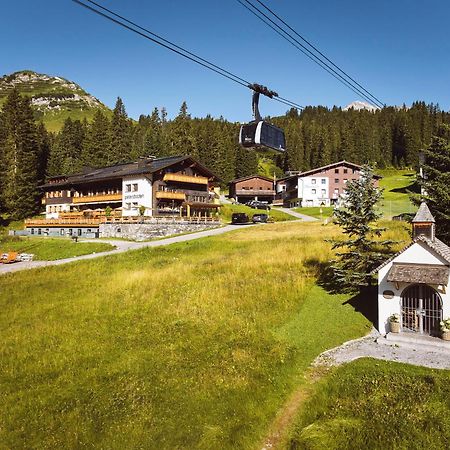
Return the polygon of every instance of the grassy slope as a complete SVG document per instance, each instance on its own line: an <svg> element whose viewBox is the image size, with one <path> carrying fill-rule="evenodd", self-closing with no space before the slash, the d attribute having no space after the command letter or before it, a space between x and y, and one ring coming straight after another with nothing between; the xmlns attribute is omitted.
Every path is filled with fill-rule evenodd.
<svg viewBox="0 0 450 450"><path fill-rule="evenodd" d="M71 240L62 238L45 238L23 237L0 237L0 252L16 251L22 253L31 253L35 255L34 260L54 260L68 258L93 253L108 251L114 248L112 245L100 242L96 243L86 242L81 242L75 243Z"/></svg>
<svg viewBox="0 0 450 450"><path fill-rule="evenodd" d="M4 276L0 278L0 290L10 295L0 297L0 326L3 331L0 347L1 380L0 446L10 448L51 447L56 448L90 446L108 448L254 448L288 394L302 379L304 370L318 353L343 341L364 334L370 324L340 296L331 296L314 286L314 262L330 258L329 245L322 240L336 233L336 227L297 223L281 223L248 229L240 229L230 234L157 249L147 249L91 261Z"/></svg>
<svg viewBox="0 0 450 450"><path fill-rule="evenodd" d="M384 449L404 448L419 449L441 449L450 447L450 371L439 371L395 363L364 359L346 365L336 370L318 385L313 396L303 408L303 412L293 431L290 448L294 449L347 449L351 448Z"/></svg>
<svg viewBox="0 0 450 450"><path fill-rule="evenodd" d="M279 211L273 208L269 211L264 210L254 209L244 205L236 205L224 204L220 209L220 215L222 220L226 223L230 223L232 214L236 212L243 212L247 214L251 221L253 214L260 213L267 213L275 222L295 220L296 218L292 216L281 211Z"/></svg>
<svg viewBox="0 0 450 450"><path fill-rule="evenodd" d="M415 178L415 172L410 170L388 169L379 171L379 173L384 177L380 181L380 187L384 188L383 199L381 207L384 217L390 218L393 216L403 213L411 213L415 212L417 208L410 202L408 191L414 191Z"/></svg>
<svg viewBox="0 0 450 450"><path fill-rule="evenodd" d="M298 208L294 208L294 211L310 216L318 218L324 218L331 217L333 213L333 207L300 207ZM322 209L322 214L321 212Z"/></svg>

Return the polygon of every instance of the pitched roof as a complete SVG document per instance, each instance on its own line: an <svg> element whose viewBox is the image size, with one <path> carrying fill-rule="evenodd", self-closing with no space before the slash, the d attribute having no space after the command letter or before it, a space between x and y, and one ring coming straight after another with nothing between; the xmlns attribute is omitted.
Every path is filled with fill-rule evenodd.
<svg viewBox="0 0 450 450"><path fill-rule="evenodd" d="M428 207L426 203L427 202L422 202L415 216L412 221L413 223L416 222L430 222L434 223L436 221L435 220Z"/></svg>
<svg viewBox="0 0 450 450"><path fill-rule="evenodd" d="M275 181L271 178L265 176L259 175L252 175L244 177L243 177L231 180L228 184L236 183L239 182L255 178L259 178L268 181L272 182Z"/></svg>
<svg viewBox="0 0 450 450"><path fill-rule="evenodd" d="M414 244L420 242L425 243L427 246L444 259L447 264L450 265L450 247L438 239L436 237L433 242L427 237L423 235L419 235L406 246L376 268L371 272L372 274L380 270L409 248Z"/></svg>
<svg viewBox="0 0 450 450"><path fill-rule="evenodd" d="M67 176L62 182L46 183L40 187L52 187L56 185L69 185L116 178L121 178L125 176L145 174L153 173L165 168L189 159L205 172L210 177L218 178L215 174L189 156L170 156L172 157L154 158L142 158L141 160L104 167L84 170L85 172ZM61 176L49 178L51 179L61 178Z"/></svg>
<svg viewBox="0 0 450 450"><path fill-rule="evenodd" d="M349 166L350 168L357 169L361 170L363 166L343 160L338 162L330 164L313 169L293 175L281 178L280 180L284 180L286 179L302 177L314 174L315 173L325 171L331 169L335 167L344 165L345 166ZM383 177L375 174L372 176L376 179L380 179Z"/></svg>

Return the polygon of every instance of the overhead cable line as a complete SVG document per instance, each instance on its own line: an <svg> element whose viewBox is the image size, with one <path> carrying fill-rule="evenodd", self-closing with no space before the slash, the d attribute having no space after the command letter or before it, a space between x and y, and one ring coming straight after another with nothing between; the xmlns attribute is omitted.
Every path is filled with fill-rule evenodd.
<svg viewBox="0 0 450 450"><path fill-rule="evenodd" d="M99 4L92 0L83 0L97 7L96 8L79 0L72 0L72 1L96 14L101 16L124 28L141 36L169 50L218 74L247 88L254 90L254 86L261 86L252 83L213 63L183 48L143 27L131 21L109 9ZM292 108L299 109L303 109L303 106L285 98L279 96L275 93L271 98Z"/></svg>
<svg viewBox="0 0 450 450"><path fill-rule="evenodd" d="M316 55L293 36L274 21L256 6L247 0L235 0L239 3L274 31L314 62L347 87L370 103L378 108L381 108L385 106L381 101L372 99L350 81L345 78L326 62ZM245 4L246 2L250 7Z"/></svg>
<svg viewBox="0 0 450 450"><path fill-rule="evenodd" d="M304 42L308 45L334 67L338 70L350 80L353 82L371 97L377 102L385 106L384 102L383 102L366 89L346 72L331 60L309 41L295 30L270 8L266 5L260 0L254 0L258 3L275 17L289 29Z"/></svg>

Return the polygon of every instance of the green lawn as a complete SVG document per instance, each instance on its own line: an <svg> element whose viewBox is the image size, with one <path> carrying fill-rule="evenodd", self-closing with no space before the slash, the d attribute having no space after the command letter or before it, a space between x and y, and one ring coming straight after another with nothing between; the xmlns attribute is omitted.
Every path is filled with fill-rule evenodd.
<svg viewBox="0 0 450 450"><path fill-rule="evenodd" d="M332 216L334 208L332 207L298 207L293 210L299 213L318 218L322 218L324 219Z"/></svg>
<svg viewBox="0 0 450 450"><path fill-rule="evenodd" d="M381 205L381 210L387 219L402 213L413 213L418 209L410 202L410 195L408 191L414 192L418 191L415 185L416 177L416 173L410 170L392 169L387 169L376 172L384 177L380 180L380 187L384 189L383 198Z"/></svg>
<svg viewBox="0 0 450 450"><path fill-rule="evenodd" d="M364 359L346 365L336 370L319 383L311 399L303 406L302 411L292 432L289 448L294 449L328 450L353 449L424 449L428 450L450 448L450 371L441 371L370 359Z"/></svg>
<svg viewBox="0 0 450 450"><path fill-rule="evenodd" d="M0 251L5 252L14 251L22 253L31 253L35 255L34 260L54 260L68 258L93 253L103 252L114 249L114 246L101 242L74 242L70 239L66 238L58 238L18 237L0 236Z"/></svg>
<svg viewBox="0 0 450 450"><path fill-rule="evenodd" d="M365 334L371 325L345 301L347 297L329 295L314 285L317 261L330 259L330 246L323 241L336 233L336 227L297 223L277 223L162 248L148 249L61 266L0 276L0 291L9 293L0 297L0 326L2 333L0 348L0 448L159 448L253 449L260 442L277 411L290 393L303 379L304 371L317 354L346 340Z"/></svg>
<svg viewBox="0 0 450 450"><path fill-rule="evenodd" d="M253 214L260 213L267 213L274 222L295 220L296 218L292 216L281 211L277 210L273 208L269 211L257 209L253 209L245 205L224 204L220 209L220 216L223 222L230 223L232 214L236 212L243 212L247 214L251 220Z"/></svg>

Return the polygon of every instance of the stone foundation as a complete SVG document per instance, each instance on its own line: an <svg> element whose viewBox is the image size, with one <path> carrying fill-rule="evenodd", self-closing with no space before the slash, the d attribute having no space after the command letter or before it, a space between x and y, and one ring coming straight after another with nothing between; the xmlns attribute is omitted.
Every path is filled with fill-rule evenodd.
<svg viewBox="0 0 450 450"><path fill-rule="evenodd" d="M122 223L100 224L99 227L99 233L101 238L123 238L137 241L141 241L150 239L167 237L172 235L185 233L196 232L218 227L221 224L217 222L201 223L166 222L164 223L144 223L140 224L134 223Z"/></svg>

